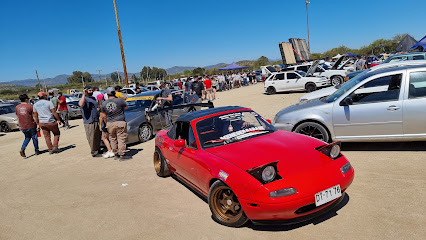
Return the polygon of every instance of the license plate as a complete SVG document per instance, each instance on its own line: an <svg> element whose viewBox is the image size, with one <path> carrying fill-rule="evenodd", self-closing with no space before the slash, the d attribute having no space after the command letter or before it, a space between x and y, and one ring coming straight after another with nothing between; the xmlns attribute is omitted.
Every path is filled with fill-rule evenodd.
<svg viewBox="0 0 426 240"><path fill-rule="evenodd" d="M322 191L315 194L315 203L317 207L322 205L333 200L342 196L340 185L337 185Z"/></svg>

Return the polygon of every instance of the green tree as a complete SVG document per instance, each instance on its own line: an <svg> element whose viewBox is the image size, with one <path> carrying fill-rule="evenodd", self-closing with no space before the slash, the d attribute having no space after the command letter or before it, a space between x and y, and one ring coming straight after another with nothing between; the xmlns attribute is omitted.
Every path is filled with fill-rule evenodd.
<svg viewBox="0 0 426 240"><path fill-rule="evenodd" d="M190 70L185 70L184 73L185 76L188 76L193 75L193 72Z"/></svg>
<svg viewBox="0 0 426 240"><path fill-rule="evenodd" d="M256 60L252 65L254 69L258 69L262 66L268 65L269 60L268 59L267 57L263 56L262 56Z"/></svg>
<svg viewBox="0 0 426 240"><path fill-rule="evenodd" d="M114 82L118 82L118 73L117 72L113 72L112 74L111 72L111 80Z"/></svg>
<svg viewBox="0 0 426 240"><path fill-rule="evenodd" d="M84 72L83 75L84 82L93 82L94 80L89 72Z"/></svg>
<svg viewBox="0 0 426 240"><path fill-rule="evenodd" d="M203 75L205 73L205 69L200 67L198 67L193 70L192 71L193 74L196 75Z"/></svg>
<svg viewBox="0 0 426 240"><path fill-rule="evenodd" d="M134 74L133 73L132 77L131 77L134 82L140 81L139 80L139 78Z"/></svg>
<svg viewBox="0 0 426 240"><path fill-rule="evenodd" d="M73 71L73 75L72 76L67 78L69 84L76 83L80 83L82 82L82 78L83 74L81 71Z"/></svg>
<svg viewBox="0 0 426 240"><path fill-rule="evenodd" d="M150 79L151 69L149 66L144 66L141 71L141 79L143 79L147 81L149 80L147 79Z"/></svg>

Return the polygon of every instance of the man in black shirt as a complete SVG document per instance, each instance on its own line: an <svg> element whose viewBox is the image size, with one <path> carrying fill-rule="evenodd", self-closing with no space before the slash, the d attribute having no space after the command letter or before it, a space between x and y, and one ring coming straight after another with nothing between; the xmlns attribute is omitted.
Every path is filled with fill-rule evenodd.
<svg viewBox="0 0 426 240"><path fill-rule="evenodd" d="M201 81L201 77L197 77L199 78L196 78L195 83L194 81L191 85L191 91L196 93L199 98L199 101L201 101L202 97L204 94L204 85Z"/></svg>
<svg viewBox="0 0 426 240"><path fill-rule="evenodd" d="M167 108L172 106L172 102L173 100L172 96L171 91L169 88L169 84L168 83L164 83L159 87L162 89L159 97L157 97L157 101L160 105L163 108ZM174 110L165 110L167 111L163 111L162 114L165 118L166 122L166 125L169 126L172 124L172 111Z"/></svg>

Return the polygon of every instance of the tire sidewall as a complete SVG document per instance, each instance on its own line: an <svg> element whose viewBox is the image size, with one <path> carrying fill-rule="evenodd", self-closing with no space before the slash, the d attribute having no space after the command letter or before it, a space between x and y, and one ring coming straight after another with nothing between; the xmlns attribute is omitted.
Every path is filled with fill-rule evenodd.
<svg viewBox="0 0 426 240"><path fill-rule="evenodd" d="M210 210L211 211L213 220L222 225L230 227L240 227L242 226L249 220L245 213L243 208L242 207L241 202L240 204L243 212L241 218L237 221L231 224L229 223L223 222L214 212L212 208L212 200L213 202L212 196L212 192L217 188L223 186L225 186L230 187L226 185L226 184L219 180L218 180L212 184L209 191L208 198L208 203Z"/></svg>
<svg viewBox="0 0 426 240"><path fill-rule="evenodd" d="M171 175L171 171L169 169L167 165L164 157L161 151L157 147L155 151L155 152L159 154L160 162L160 171L155 173L160 177L167 177Z"/></svg>
<svg viewBox="0 0 426 240"><path fill-rule="evenodd" d="M325 139L324 140L318 139L325 142L329 142L331 138L326 128L320 124L319 124L315 122L305 122L299 125L295 128L294 132L304 135L304 134L298 132L305 127L310 125L315 127L323 134ZM307 136L306 134L305 136Z"/></svg>
<svg viewBox="0 0 426 240"><path fill-rule="evenodd" d="M306 84L305 88L308 93L312 92L316 90L316 85L312 83L307 83L309 84Z"/></svg>
<svg viewBox="0 0 426 240"><path fill-rule="evenodd" d="M272 95L276 93L276 91L274 87L270 86L267 88L267 93L268 95Z"/></svg>
<svg viewBox="0 0 426 240"><path fill-rule="evenodd" d="M139 142L142 142L140 143L148 141L152 138L153 135L153 132L152 127L148 124L145 123L143 124L139 127L139 136L138 134ZM141 136L141 132L142 128L144 128L145 127L149 129L149 137L148 135L147 139L142 139Z"/></svg>

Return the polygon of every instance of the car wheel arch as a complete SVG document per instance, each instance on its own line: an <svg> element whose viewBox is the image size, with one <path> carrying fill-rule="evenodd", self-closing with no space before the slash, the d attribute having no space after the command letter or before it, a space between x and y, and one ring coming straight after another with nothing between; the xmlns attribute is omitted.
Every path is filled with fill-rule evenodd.
<svg viewBox="0 0 426 240"><path fill-rule="evenodd" d="M292 132L294 132L298 126L304 123L309 122L313 122L319 124L323 127L324 127L328 134L330 138L329 141L333 141L334 135L332 135L330 130L329 129L326 124L323 123L323 122L316 119L306 119L304 120L303 120L294 125L292 129Z"/></svg>

